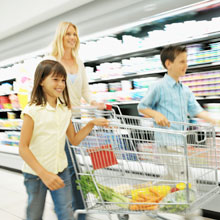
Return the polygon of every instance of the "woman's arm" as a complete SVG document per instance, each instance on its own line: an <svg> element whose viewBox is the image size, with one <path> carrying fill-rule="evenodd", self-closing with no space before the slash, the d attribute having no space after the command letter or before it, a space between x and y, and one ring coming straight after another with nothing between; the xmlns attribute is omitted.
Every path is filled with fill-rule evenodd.
<svg viewBox="0 0 220 220"><path fill-rule="evenodd" d="M47 171L39 162L29 148L30 142L32 137L34 126L34 122L32 118L28 115L24 113L23 123L21 131L20 141L19 144L19 153L22 158L36 173L50 190L55 190L64 187L64 183L62 179L58 176L52 173Z"/></svg>
<svg viewBox="0 0 220 220"><path fill-rule="evenodd" d="M76 133L73 125L71 120L66 133L69 140L71 144L75 146L79 145L82 140L89 134L95 125L100 126L108 126L109 122L104 118L98 118L90 121L81 129Z"/></svg>

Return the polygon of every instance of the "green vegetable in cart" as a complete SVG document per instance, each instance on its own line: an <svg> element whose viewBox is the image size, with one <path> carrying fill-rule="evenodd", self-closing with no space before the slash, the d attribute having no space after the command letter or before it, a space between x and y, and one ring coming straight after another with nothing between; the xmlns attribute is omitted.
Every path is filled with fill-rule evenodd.
<svg viewBox="0 0 220 220"><path fill-rule="evenodd" d="M168 212L173 213L180 213L184 211L190 206L186 203L192 203L196 199L196 195L195 191L191 190L189 190L189 201L187 202L187 192L185 188L184 190L180 190L169 194L160 202L163 203L169 203L167 204L161 204L160 207L160 211ZM183 203L184 204L181 204L179 203Z"/></svg>
<svg viewBox="0 0 220 220"><path fill-rule="evenodd" d="M130 199L126 197L119 193L117 193L112 189L110 187L104 186L100 184L95 180L95 183L94 182L92 177L89 173L88 175L82 175L79 180L76 180L77 185L78 184L77 188L80 189L80 185L84 196L84 198L86 198L88 193L92 193L93 194L98 198L100 198L98 191L96 187L97 184L97 186L99 190L103 200L109 202L116 203L116 205L126 209L128 209L129 205ZM95 184L96 183L96 185Z"/></svg>

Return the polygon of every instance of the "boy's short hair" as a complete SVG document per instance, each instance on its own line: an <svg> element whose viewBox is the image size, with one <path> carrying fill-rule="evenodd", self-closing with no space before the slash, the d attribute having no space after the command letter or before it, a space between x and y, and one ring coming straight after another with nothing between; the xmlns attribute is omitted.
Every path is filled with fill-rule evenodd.
<svg viewBox="0 0 220 220"><path fill-rule="evenodd" d="M160 54L160 58L163 65L167 70L165 63L167 59L171 61L172 63L175 59L180 53L187 52L187 50L185 46L174 46L170 45L168 46L163 48Z"/></svg>

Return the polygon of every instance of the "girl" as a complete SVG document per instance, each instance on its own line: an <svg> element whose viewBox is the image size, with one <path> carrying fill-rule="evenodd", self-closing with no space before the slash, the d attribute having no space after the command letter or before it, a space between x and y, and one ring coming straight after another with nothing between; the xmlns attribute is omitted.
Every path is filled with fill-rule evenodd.
<svg viewBox="0 0 220 220"><path fill-rule="evenodd" d="M63 66L56 61L48 60L43 60L37 67L35 74L33 90L32 90L30 102L25 108L22 113L23 121L19 146L19 153L25 162L22 170L24 174L24 182L28 196L28 203L26 212L27 220L42 219L47 190L50 191L55 208L56 214L59 220L73 220L72 203L72 191L70 175L67 166L67 159L64 148L66 134L72 145L78 145L89 133L95 125L100 126L108 126L108 120L100 118L92 120L76 134L71 119L71 107L68 92L66 85L66 72Z"/></svg>

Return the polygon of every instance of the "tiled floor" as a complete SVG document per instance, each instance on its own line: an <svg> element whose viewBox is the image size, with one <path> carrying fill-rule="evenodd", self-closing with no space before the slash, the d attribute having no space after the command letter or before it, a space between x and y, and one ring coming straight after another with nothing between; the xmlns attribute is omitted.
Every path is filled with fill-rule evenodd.
<svg viewBox="0 0 220 220"><path fill-rule="evenodd" d="M18 220L25 219L25 213L26 201L27 197L23 183L23 178L22 174L15 172L3 169L0 168L0 220ZM49 192L48 194L44 216L44 220L57 220L57 219L53 210L53 206L51 198ZM87 220L108 220L107 215L94 214L89 216L88 216ZM128 220L149 220L149 218L145 215L130 215ZM181 218L175 216L170 218L172 220L181 220ZM117 215L111 215L113 220L118 220ZM195 220L203 219L199 217Z"/></svg>

